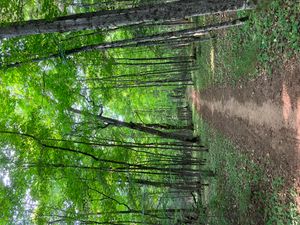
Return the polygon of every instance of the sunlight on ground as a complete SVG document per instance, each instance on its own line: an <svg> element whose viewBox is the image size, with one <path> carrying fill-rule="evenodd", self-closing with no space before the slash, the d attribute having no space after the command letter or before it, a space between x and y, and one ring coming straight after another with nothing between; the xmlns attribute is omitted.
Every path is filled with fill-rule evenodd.
<svg viewBox="0 0 300 225"><path fill-rule="evenodd" d="M288 90L285 83L283 81L282 88L282 111L284 120L287 126L289 120L291 120L292 108L291 99L288 93ZM297 101L297 105L295 114L295 118L293 122L296 130L296 156L298 160L298 162L300 158L300 98L298 98ZM300 214L300 191L298 188L296 191L297 193L297 197L296 195L295 199L297 206L298 211ZM296 180L296 182L295 186L297 187L297 183L300 183L300 181L299 176ZM297 167L297 171L296 172L300 171L299 161Z"/></svg>
<svg viewBox="0 0 300 225"><path fill-rule="evenodd" d="M215 50L213 46L212 45L210 52L210 65L212 73L212 79L214 79L215 71Z"/></svg>
<svg viewBox="0 0 300 225"><path fill-rule="evenodd" d="M200 112L200 96L199 91L198 93L195 89L191 88L188 91L188 96L190 100L191 100L193 105L197 111L198 112Z"/></svg>
<svg viewBox="0 0 300 225"><path fill-rule="evenodd" d="M297 151L295 151L299 154L297 155L298 157L298 172L299 170L299 166L300 144L300 98L297 99L297 104L296 119L296 123L297 135L296 139L297 143ZM298 212L300 213L300 192L299 188L295 191L297 191L297 194L295 200L296 200ZM298 178L296 181L299 185L299 175ZM297 188L297 183L296 186Z"/></svg>
<svg viewBox="0 0 300 225"><path fill-rule="evenodd" d="M283 81L282 88L282 96L283 112L283 117L286 125L288 124L288 120L292 109L291 104L291 100L289 95L288 94L286 85Z"/></svg>

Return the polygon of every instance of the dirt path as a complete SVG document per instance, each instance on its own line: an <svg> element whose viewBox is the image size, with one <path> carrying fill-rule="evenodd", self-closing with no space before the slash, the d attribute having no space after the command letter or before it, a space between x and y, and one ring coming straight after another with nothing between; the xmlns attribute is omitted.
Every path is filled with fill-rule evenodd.
<svg viewBox="0 0 300 225"><path fill-rule="evenodd" d="M283 176L289 185L300 187L300 99L300 66L297 59L287 63L280 72L273 73L272 77L262 76L252 81L238 84L235 88L229 86L221 87L212 87L200 93L191 89L189 94L198 112L206 122L221 132L248 153L256 162L261 164L265 169L268 177ZM297 199L300 210L300 196Z"/></svg>

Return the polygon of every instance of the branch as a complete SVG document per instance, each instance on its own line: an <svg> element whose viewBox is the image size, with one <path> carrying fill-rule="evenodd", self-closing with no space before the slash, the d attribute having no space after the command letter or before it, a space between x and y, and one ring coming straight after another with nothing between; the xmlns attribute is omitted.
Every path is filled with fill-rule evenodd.
<svg viewBox="0 0 300 225"><path fill-rule="evenodd" d="M104 129L111 125L111 123L107 123L102 126L98 126L98 128ZM100 116L101 116L101 115L100 114Z"/></svg>
<svg viewBox="0 0 300 225"><path fill-rule="evenodd" d="M100 194L113 201L114 201L120 205L122 205L126 207L129 211L133 211L132 210L127 204L119 202L119 201L114 198L111 197L107 195L102 192L99 191L99 190L92 188L88 185L88 187L89 189L94 191L98 193L99 194Z"/></svg>
<svg viewBox="0 0 300 225"><path fill-rule="evenodd" d="M99 116L102 116L103 112L103 105L100 105L99 111L100 109L99 113Z"/></svg>

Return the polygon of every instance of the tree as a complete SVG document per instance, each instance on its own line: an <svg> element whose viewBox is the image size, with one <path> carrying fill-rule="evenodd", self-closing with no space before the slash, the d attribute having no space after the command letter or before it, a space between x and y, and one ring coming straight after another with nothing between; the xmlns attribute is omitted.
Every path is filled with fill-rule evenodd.
<svg viewBox="0 0 300 225"><path fill-rule="evenodd" d="M231 21L228 21L196 28L187 29L176 31L169 32L143 37L136 38L117 41L98 44L88 45L66 50L63 52L54 53L47 56L41 57L36 57L32 59L27 59L27 61L20 62L16 62L7 65L3 65L4 68L11 68L20 66L26 63L35 62L39 62L45 60L56 58L63 56L67 56L83 52L87 52L95 50L103 51L111 49L120 48L137 47L150 46L154 46L165 43L179 43L192 39L192 41L206 41L210 39L202 36L209 34L209 32L243 25L243 23L249 18L245 17Z"/></svg>
<svg viewBox="0 0 300 225"><path fill-rule="evenodd" d="M228 0L224 1L214 0L207 1L189 0L181 0L176 2L136 7L137 8L118 10L108 10L70 15L56 18L51 21L44 19L27 21L18 23L14 23L4 26L0 30L0 38L9 38L37 34L43 34L57 32L63 32L76 31L88 29L109 29L133 25L148 23L154 23L162 21L171 21L190 17L222 12L239 10L248 8L244 0Z"/></svg>
<svg viewBox="0 0 300 225"><path fill-rule="evenodd" d="M106 126L110 126L108 125L119 127L125 127L134 130L140 131L148 134L155 135L156 135L162 138L172 139L182 141L192 142L196 142L199 140L198 137L194 137L189 134L180 134L176 132L168 132L162 131L158 129L140 124L141 123L127 122L123 121L112 118L107 118L109 117L102 116L102 114L98 115L94 115L89 113L88 115L96 118L106 124L104 125ZM70 110L75 113L79 114L84 115L83 111L77 109L71 108Z"/></svg>

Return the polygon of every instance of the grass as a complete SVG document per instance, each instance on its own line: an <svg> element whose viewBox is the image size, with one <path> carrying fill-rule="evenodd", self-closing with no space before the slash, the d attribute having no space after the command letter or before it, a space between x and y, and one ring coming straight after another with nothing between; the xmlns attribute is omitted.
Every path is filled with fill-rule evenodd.
<svg viewBox="0 0 300 225"><path fill-rule="evenodd" d="M228 14L221 16L214 16L200 17L195 20L198 25L220 22L220 20L229 20L233 18L248 16L249 20L241 27L227 30L226 32L222 31L217 34L218 38L205 43L193 46L197 49L198 54L197 63L200 67L201 82L199 88L203 88L212 84L225 83L234 84L242 78L250 79L264 72L268 74L272 74L273 70L282 64L283 61L288 59L299 53L300 49L300 37L299 33L300 13L300 2L292 0L273 0L263 4L259 4L255 11L240 12L236 14ZM212 70L212 58L214 65Z"/></svg>
<svg viewBox="0 0 300 225"><path fill-rule="evenodd" d="M210 181L210 188L205 194L207 195L209 212L208 218L209 224L256 224L251 222L251 217L249 217L249 211L251 211L251 201L254 187L258 186L262 178L262 174L258 167L244 156L238 153L233 145L226 139L211 129L199 118L197 118L199 128L199 132L205 145L209 147L210 152L207 156L208 164L211 169L215 171L216 177Z"/></svg>
<svg viewBox="0 0 300 225"><path fill-rule="evenodd" d="M217 33L218 38L204 43L196 44L192 47L197 51L197 59L196 63L200 69L193 74L197 89L201 90L211 85L234 85L241 80L248 80L263 73L270 75L286 60L298 54L300 50L299 24L300 20L300 2L292 0L274 0L261 2L255 11L241 12L229 15L200 17L196 21L198 25L208 24L239 17L248 16L249 20L241 27ZM278 225L295 225L300 224L300 220L296 206L292 200L295 193L291 190L285 190L283 179L278 176L270 181L261 168L246 156L236 150L235 146L216 131L212 129L195 114L194 122L197 126L203 142L210 150L206 157L210 168L216 172L216 177L210 181L210 187L204 194L204 199L209 209L206 215L207 224L222 225L240 224L247 225L255 224Z"/></svg>
<svg viewBox="0 0 300 225"><path fill-rule="evenodd" d="M300 39L299 33L300 5L300 1L288 0L275 0L273 1L269 1L265 6L261 6L257 12L250 15L250 21L245 29L252 32L245 35L251 36L252 40L258 43L259 50L258 59L264 66L268 66L279 63L283 56L285 57L289 57L300 51L300 47L299 43Z"/></svg>

